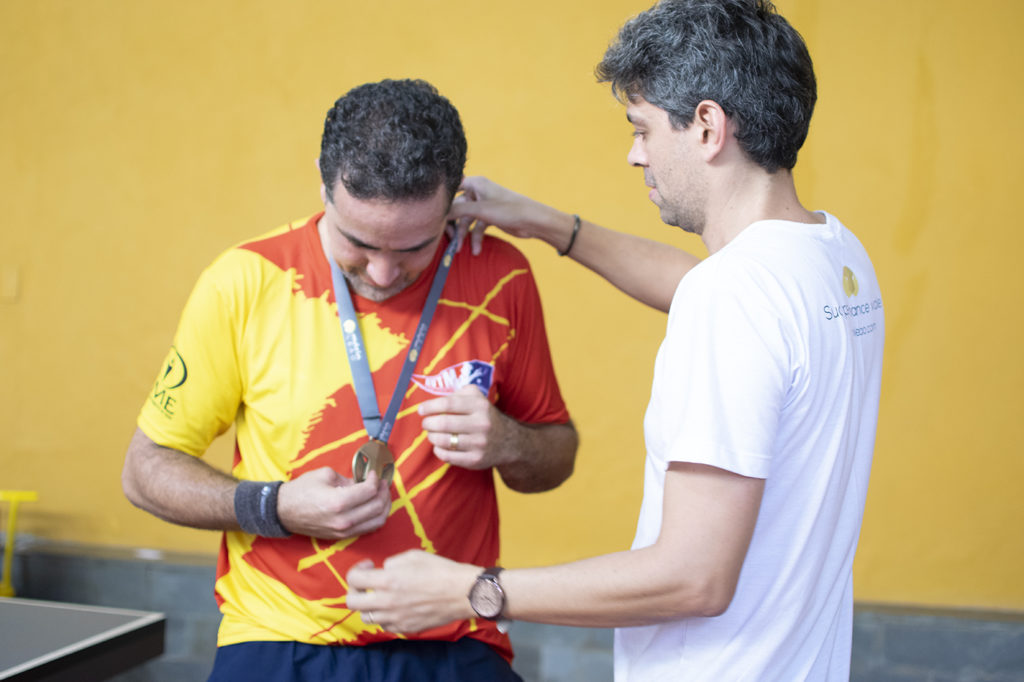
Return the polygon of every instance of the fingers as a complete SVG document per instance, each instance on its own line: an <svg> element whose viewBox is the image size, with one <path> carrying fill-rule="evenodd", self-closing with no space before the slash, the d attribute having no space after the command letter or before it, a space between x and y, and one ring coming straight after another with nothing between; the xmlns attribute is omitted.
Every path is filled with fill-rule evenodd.
<svg viewBox="0 0 1024 682"><path fill-rule="evenodd" d="M448 217L453 224L453 228L460 241L459 248L461 249L464 238L469 235L471 253L478 256L481 252L486 229L493 224L487 214L490 209L488 202L500 188L482 176L463 178L459 193L454 199Z"/></svg>
<svg viewBox="0 0 1024 682"><path fill-rule="evenodd" d="M488 435L490 431L490 422L485 415L464 415L444 414L423 419L423 427L427 434L427 438L437 451L442 451L449 454L474 452L485 449L488 441Z"/></svg>
<svg viewBox="0 0 1024 682"><path fill-rule="evenodd" d="M464 177L460 185L460 192L472 200L480 199L480 193L489 182L484 176L471 176L469 177Z"/></svg>
<svg viewBox="0 0 1024 682"><path fill-rule="evenodd" d="M365 535L377 530L385 524L389 515L390 509L390 503L381 511L360 522L356 522L353 526L348 524L338 530L337 534L330 539L343 539Z"/></svg>
<svg viewBox="0 0 1024 682"><path fill-rule="evenodd" d="M461 388L449 395L425 401L418 406L418 413L425 418L431 415L449 414L462 415L471 414L487 407L491 404L480 389L474 385L469 385Z"/></svg>
<svg viewBox="0 0 1024 682"><path fill-rule="evenodd" d="M418 550L410 550L386 559L382 568L374 568L365 562L354 565L345 577L348 583L347 608L359 612L364 623L374 624L388 631L410 633L418 632L463 618L471 617L465 596L481 568L468 564L459 564L451 560Z"/></svg>
<svg viewBox="0 0 1024 682"><path fill-rule="evenodd" d="M364 486L375 486L374 494L363 503L350 509L345 520L347 527L342 530L344 537L352 537L369 533L378 529L386 522L391 510L391 497L389 487L381 484L375 472L371 471L364 482L351 487Z"/></svg>
<svg viewBox="0 0 1024 682"><path fill-rule="evenodd" d="M354 481L342 475L333 468L324 466L311 472L306 475L318 480L324 485L334 487L345 487L354 483Z"/></svg>
<svg viewBox="0 0 1024 682"><path fill-rule="evenodd" d="M388 630L387 624L392 620L387 606L393 597L390 591L386 573L383 569L375 568L371 560L365 559L352 566L346 576L348 591L346 598L346 606L351 610L360 612L361 619L368 625L375 625Z"/></svg>
<svg viewBox="0 0 1024 682"><path fill-rule="evenodd" d="M473 386L466 386L452 394L421 403L419 413L423 416L422 425L427 434L427 438L434 447L434 453L441 460L457 466L476 469L488 466L487 456L493 421L493 407L481 390Z"/></svg>
<svg viewBox="0 0 1024 682"><path fill-rule="evenodd" d="M387 613L389 608L393 607L400 598L396 591L400 578L394 571L401 568L403 555L411 553L407 552L386 559L382 567L376 567L371 559L363 559L352 566L346 576L348 591L346 598L348 609L364 612L376 611L376 624L383 625L385 619L381 615Z"/></svg>
<svg viewBox="0 0 1024 682"><path fill-rule="evenodd" d="M486 202L465 199L463 195L459 195L453 202L447 217L461 233L475 232L479 230L481 234L490 224L483 215L489 206Z"/></svg>
<svg viewBox="0 0 1024 682"><path fill-rule="evenodd" d="M454 431L446 431L432 432L428 431L427 437L433 446L435 454L444 461L455 463L461 463L467 459L472 459L472 455L481 451L486 447L487 440L485 434L478 434Z"/></svg>
<svg viewBox="0 0 1024 682"><path fill-rule="evenodd" d="M474 229L475 221L469 218L450 221L450 229L452 238L457 241L456 253L458 253L466 242L467 235L472 249L476 249L473 245L476 241L474 237ZM479 255L474 250L472 255Z"/></svg>
<svg viewBox="0 0 1024 682"><path fill-rule="evenodd" d="M477 221L469 230L471 251L472 255L477 256L481 253L485 231L486 228Z"/></svg>
<svg viewBox="0 0 1024 682"><path fill-rule="evenodd" d="M350 608L362 608L366 606L380 606L379 599L375 605L374 600L367 594L367 590L375 590L384 587L384 571L375 567L373 561L369 559L363 559L350 568L346 577L349 588L349 598ZM356 606L352 606L354 601Z"/></svg>
<svg viewBox="0 0 1024 682"><path fill-rule="evenodd" d="M376 473L371 471L363 482L356 483L326 466L304 474L280 487L278 499L278 512L282 522L292 532L324 539L342 539L365 534L380 528L387 521L391 508L391 488L382 484Z"/></svg>
<svg viewBox="0 0 1024 682"><path fill-rule="evenodd" d="M471 209L469 214L462 215L462 210L478 206L475 202L471 203L471 198L467 192L456 196L453 201L448 217L448 223L445 229L450 238L457 241L456 253L461 250L468 235L470 239L471 254L479 255L485 230L487 225L475 217Z"/></svg>

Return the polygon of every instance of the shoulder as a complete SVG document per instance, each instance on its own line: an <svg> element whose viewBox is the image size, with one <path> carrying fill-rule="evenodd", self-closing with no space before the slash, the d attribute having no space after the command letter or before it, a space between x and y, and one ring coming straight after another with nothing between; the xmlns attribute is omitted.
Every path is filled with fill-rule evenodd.
<svg viewBox="0 0 1024 682"><path fill-rule="evenodd" d="M229 252L254 253L283 269L301 266L311 257L319 254L319 249L311 248L319 244L319 237L316 227L319 214L288 223L263 234L235 245Z"/></svg>
<svg viewBox="0 0 1024 682"><path fill-rule="evenodd" d="M683 318L691 325L695 318L702 320L701 324L725 321L732 318L749 321L765 317L775 319L784 316L779 307L786 307L794 271L791 265L793 256L769 230L759 230L760 234L743 234L741 238L702 261L683 277L672 301L670 312L670 320Z"/></svg>
<svg viewBox="0 0 1024 682"><path fill-rule="evenodd" d="M728 249L711 255L697 265L683 277L676 293L677 299L681 294L687 297L698 296L705 298L722 298L735 292L749 289L752 280L758 279L770 271L771 267L762 256L753 250L733 248L731 244Z"/></svg>
<svg viewBox="0 0 1024 682"><path fill-rule="evenodd" d="M527 258L517 247L497 237L485 236L480 254L473 255L467 243L456 255L445 291L445 297L470 302L477 305L485 301L491 311L501 310L503 315L511 315L536 309L539 304L539 294L536 281Z"/></svg>
<svg viewBox="0 0 1024 682"><path fill-rule="evenodd" d="M478 255L473 255L468 244L464 244L456 256L454 271L475 281L487 282L524 278L532 280L532 274L529 262L524 254L514 245L502 239L488 235L483 240L481 251Z"/></svg>
<svg viewBox="0 0 1024 682"><path fill-rule="evenodd" d="M483 258L488 262L506 264L511 267L529 268L529 263L526 257L515 245L496 236L486 235L483 241L480 255L475 258ZM464 247L464 251L468 253L468 247Z"/></svg>
<svg viewBox="0 0 1024 682"><path fill-rule="evenodd" d="M714 266L707 270L719 280L718 285L732 284L747 289L754 283L767 281L792 285L811 280L834 259L839 235L833 225L802 223L777 220L766 220L751 225L732 242L708 259Z"/></svg>
<svg viewBox="0 0 1024 682"><path fill-rule="evenodd" d="M311 267L311 258L316 255L310 246L315 235L315 219L305 218L283 225L257 236L238 243L222 251L204 270L197 286L213 287L223 292L232 291L237 293L245 289L259 288L266 279L275 279L290 271L305 272Z"/></svg>

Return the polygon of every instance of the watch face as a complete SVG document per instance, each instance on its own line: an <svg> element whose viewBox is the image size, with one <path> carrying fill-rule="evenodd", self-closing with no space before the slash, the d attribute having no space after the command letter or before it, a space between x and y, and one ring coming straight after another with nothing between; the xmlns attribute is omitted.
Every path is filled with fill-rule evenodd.
<svg viewBox="0 0 1024 682"><path fill-rule="evenodd" d="M480 617L490 619L495 619L501 614L504 603L504 594L496 580L488 576L479 578L472 590L470 596L470 604Z"/></svg>

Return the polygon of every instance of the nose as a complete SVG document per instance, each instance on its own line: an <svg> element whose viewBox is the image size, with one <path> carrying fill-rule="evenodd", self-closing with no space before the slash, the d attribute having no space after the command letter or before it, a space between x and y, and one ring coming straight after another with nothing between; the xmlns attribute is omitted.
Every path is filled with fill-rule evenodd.
<svg viewBox="0 0 1024 682"><path fill-rule="evenodd" d="M396 259L389 255L385 254L376 254L368 259L366 267L366 273L374 285L380 287L388 287L396 281L402 272Z"/></svg>
<svg viewBox="0 0 1024 682"><path fill-rule="evenodd" d="M632 166L642 167L647 165L647 161L646 150L644 149L642 139L638 136L634 138L633 143L627 156L627 162Z"/></svg>

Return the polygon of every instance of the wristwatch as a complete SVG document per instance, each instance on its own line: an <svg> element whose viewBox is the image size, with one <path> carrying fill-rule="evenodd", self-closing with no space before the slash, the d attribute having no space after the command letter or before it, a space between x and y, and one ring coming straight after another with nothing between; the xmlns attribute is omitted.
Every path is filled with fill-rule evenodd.
<svg viewBox="0 0 1024 682"><path fill-rule="evenodd" d="M477 578L468 595L471 606L478 616L490 620L499 620L505 606L505 594L498 580L498 576L503 569L499 567L491 567L482 572Z"/></svg>

